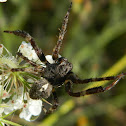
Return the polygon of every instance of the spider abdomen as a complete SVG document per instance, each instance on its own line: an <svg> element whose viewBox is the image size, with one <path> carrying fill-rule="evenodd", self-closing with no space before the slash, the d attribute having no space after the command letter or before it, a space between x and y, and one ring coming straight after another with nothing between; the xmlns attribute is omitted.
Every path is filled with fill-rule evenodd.
<svg viewBox="0 0 126 126"><path fill-rule="evenodd" d="M30 98L35 99L48 98L52 92L52 86L45 78L41 78L41 79L35 82L32 86L29 93L30 97Z"/></svg>

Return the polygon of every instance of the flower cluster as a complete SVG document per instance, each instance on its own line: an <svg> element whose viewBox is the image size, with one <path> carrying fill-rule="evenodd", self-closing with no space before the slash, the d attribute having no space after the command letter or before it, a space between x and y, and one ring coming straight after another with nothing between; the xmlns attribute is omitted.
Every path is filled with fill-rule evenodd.
<svg viewBox="0 0 126 126"><path fill-rule="evenodd" d="M20 114L19 115L20 118L23 118L28 121L32 120L33 115L34 116L38 116L41 113L42 109L42 100L34 100L29 97L29 90L31 83L35 81L35 78L30 78L30 74L27 78L27 73L23 72L12 72L11 69L14 68L20 68L26 66L26 63L22 64L24 65L21 64L22 60L13 56L12 55L4 46L5 45L0 44L0 117L1 119L3 115L6 115L17 110L21 110ZM26 57L30 60L31 60L40 64L42 64L43 67L45 67L44 64L41 63L32 47L30 43L27 43L23 41L18 50L20 52ZM48 56L47 55L47 59L49 59L49 62L53 62L52 57ZM28 81L30 79L33 81ZM25 75L25 80L24 78ZM4 54L5 53L7 54Z"/></svg>

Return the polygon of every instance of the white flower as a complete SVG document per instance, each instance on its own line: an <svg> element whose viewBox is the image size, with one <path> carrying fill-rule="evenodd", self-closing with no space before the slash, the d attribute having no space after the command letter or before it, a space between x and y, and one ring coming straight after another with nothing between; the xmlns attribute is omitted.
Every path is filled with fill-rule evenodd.
<svg viewBox="0 0 126 126"><path fill-rule="evenodd" d="M6 2L8 0L0 0L0 2Z"/></svg>
<svg viewBox="0 0 126 126"><path fill-rule="evenodd" d="M11 100L10 100L6 103L7 107L5 107L4 112L6 114L8 114L14 110L17 110L22 108L24 104L23 99L23 87L20 87L19 90L18 94L15 94L12 98Z"/></svg>
<svg viewBox="0 0 126 126"><path fill-rule="evenodd" d="M4 112L6 115L13 111L14 109L13 105L13 101L11 100L10 100L6 103L6 107L4 108Z"/></svg>
<svg viewBox="0 0 126 126"><path fill-rule="evenodd" d="M22 53L22 55L26 57L30 60L31 60L37 63L37 64L41 64L44 68L45 67L44 63L41 62L38 57L35 51L31 45L30 43L26 43L24 40L21 45L19 47L18 52Z"/></svg>
<svg viewBox="0 0 126 126"><path fill-rule="evenodd" d="M30 121L32 116L33 114L33 116L37 116L41 113L42 107L42 101L41 100L37 100L29 99L27 104L24 104L23 110L22 111L19 116L20 118L24 118L25 120Z"/></svg>
<svg viewBox="0 0 126 126"><path fill-rule="evenodd" d="M24 118L26 121L30 121L31 117L32 117L32 115L28 109L27 105L23 105L25 106L21 113L19 115L20 118ZM25 107L26 107L26 108L25 109Z"/></svg>
<svg viewBox="0 0 126 126"><path fill-rule="evenodd" d="M47 55L45 56L47 61L51 64L55 63L55 62L52 57L52 55ZM58 55L59 59L61 56L62 55Z"/></svg>
<svg viewBox="0 0 126 126"><path fill-rule="evenodd" d="M36 53L35 52L35 51L31 45L30 43L25 43L27 42L23 41L18 50L18 51L22 53L22 55L26 57L30 60L36 61L39 60L39 59Z"/></svg>
<svg viewBox="0 0 126 126"><path fill-rule="evenodd" d="M21 109L23 106L23 101L19 99L14 99L16 100L10 100L6 103L6 107L4 109L4 113L7 114L8 114L14 110Z"/></svg>
<svg viewBox="0 0 126 126"><path fill-rule="evenodd" d="M44 65L39 59L35 51L31 45L30 43L25 43L27 42L23 41L18 50L18 52L22 53L22 55L28 58L28 59L33 61L39 64L42 64L44 67ZM47 60L50 64L55 63L55 62L52 57L52 55L47 55L45 56ZM61 57L61 55L58 56Z"/></svg>
<svg viewBox="0 0 126 126"><path fill-rule="evenodd" d="M5 99L10 97L10 94L6 91L4 89L2 99L5 100ZM1 86L1 85L0 84L0 86Z"/></svg>
<svg viewBox="0 0 126 126"><path fill-rule="evenodd" d="M32 116L37 116L41 113L42 109L42 101L40 100L34 100L29 97L29 93L28 93L30 85L27 84L29 84L28 81L34 83L35 79L28 76L27 75L27 73L18 71L14 72L13 73L12 68L21 68L25 66L21 65L20 64L20 59L17 58L13 56L12 55L1 43L0 46L0 72L2 73L0 76L0 92L1 104L5 106L0 106L0 115L2 116L3 112L6 115L12 112L13 111L21 109L22 110L19 116L21 117L19 118L24 118L25 120L30 121ZM22 43L19 48L18 51L22 53L22 55L35 62L42 65L44 68L45 66L39 59L30 43L22 42ZM50 63L54 63L54 60L51 58L53 57L49 55L45 57L47 58L47 59ZM3 50L5 50L7 54L8 55L3 55ZM49 85L44 85L45 90L48 86ZM24 78L24 76L25 74L28 77ZM24 83L25 82L27 83Z"/></svg>
<svg viewBox="0 0 126 126"><path fill-rule="evenodd" d="M9 93L5 90L4 90L2 85L0 85L0 94L1 92L0 97L3 99L5 99L10 97Z"/></svg>
<svg viewBox="0 0 126 126"><path fill-rule="evenodd" d="M30 111L32 115L36 116L40 114L42 109L42 101L40 100L36 100L30 99L28 103L29 105L29 111Z"/></svg>
<svg viewBox="0 0 126 126"><path fill-rule="evenodd" d="M4 69L5 66L11 68L17 68L18 66L17 59L13 56L12 55L4 46L3 44L0 44L0 70L1 70L3 66ZM2 52L3 54L3 49L6 51L7 55L3 55ZM3 79L3 78L2 77L2 79Z"/></svg>
<svg viewBox="0 0 126 126"><path fill-rule="evenodd" d="M11 101L10 99L6 104L6 107L4 107L4 112L5 114L9 114L11 112L15 110L22 109L23 107L23 109L19 116L20 118L24 118L25 120L30 121L32 116L37 116L41 113L42 109L42 101L40 100L34 100L30 98L29 97L27 92L27 96L25 92L24 96L25 95L23 98L23 93L21 88L20 88L18 96L16 93L13 97ZM28 103L24 103L24 98L27 102ZM22 92L22 93L20 96L19 94ZM3 109L2 112L3 114Z"/></svg>
<svg viewBox="0 0 126 126"><path fill-rule="evenodd" d="M55 63L55 62L52 57L52 55L46 55L46 59L50 64Z"/></svg>
<svg viewBox="0 0 126 126"><path fill-rule="evenodd" d="M22 108L24 103L23 100L23 94L20 96L17 97L17 99L15 95L13 98L15 102L13 106L14 110L21 109ZM15 97L15 98L14 99L14 97Z"/></svg>

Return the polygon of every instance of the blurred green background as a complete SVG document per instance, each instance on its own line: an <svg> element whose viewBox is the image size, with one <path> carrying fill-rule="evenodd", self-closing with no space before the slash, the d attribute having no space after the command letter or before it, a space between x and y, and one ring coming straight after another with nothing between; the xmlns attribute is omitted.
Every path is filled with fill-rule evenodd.
<svg viewBox="0 0 126 126"><path fill-rule="evenodd" d="M122 72L126 72L126 5L126 0L72 0L73 4L66 35L64 39L61 51L61 55L69 59L69 61L73 63L74 68L73 70L79 77L84 78L99 77L103 75L105 76L116 75ZM69 96L65 91L63 86L56 91L59 97L60 105L56 112L50 115L45 116L43 111L38 120L31 122L27 122L24 120L19 118L16 113L12 116L8 117L9 120L16 122L22 125L29 126L73 126L126 126L126 78L121 80L117 86L111 90L107 92L99 94L78 98L74 98ZM3 33L4 30L15 30L19 29L24 30L31 34L35 39L37 43L42 49L45 54L51 54L52 50L56 43L58 34L59 33L58 28L60 28L64 17L70 4L69 0L9 0L5 3L0 3L0 43L3 43L7 49L15 55L16 52L23 39L19 37L12 35ZM73 85L74 91L79 91L88 87L85 85ZM101 83L93 83L87 85L93 87L99 84L105 86L105 82Z"/></svg>

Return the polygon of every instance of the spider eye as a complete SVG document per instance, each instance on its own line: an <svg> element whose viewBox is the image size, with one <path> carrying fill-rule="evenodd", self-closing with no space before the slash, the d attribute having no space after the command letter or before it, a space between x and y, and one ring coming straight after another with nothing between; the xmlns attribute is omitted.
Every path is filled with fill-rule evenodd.
<svg viewBox="0 0 126 126"><path fill-rule="evenodd" d="M63 57L60 57L58 60L59 64L60 62L61 64Z"/></svg>
<svg viewBox="0 0 126 126"><path fill-rule="evenodd" d="M61 77L65 76L66 74L72 70L72 64L69 62L68 61L66 58L62 57L58 59L57 64L59 64L57 68L58 69L58 73L59 73Z"/></svg>
<svg viewBox="0 0 126 126"><path fill-rule="evenodd" d="M58 62L60 64L64 62L68 62L69 61L65 58L63 57L59 57L61 58L58 58L57 64Z"/></svg>

